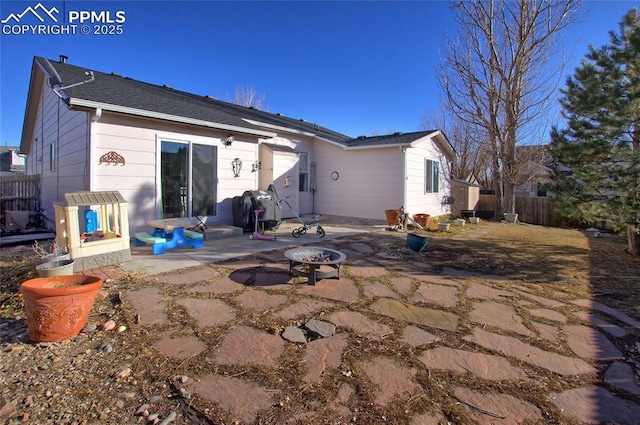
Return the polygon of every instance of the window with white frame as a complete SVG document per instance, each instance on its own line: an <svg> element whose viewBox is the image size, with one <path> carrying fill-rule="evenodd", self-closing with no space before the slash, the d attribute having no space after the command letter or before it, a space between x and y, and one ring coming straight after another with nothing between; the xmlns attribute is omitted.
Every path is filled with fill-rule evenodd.
<svg viewBox="0 0 640 425"><path fill-rule="evenodd" d="M299 154L299 159L298 163L299 173L299 192L307 192L309 189L309 168L308 153L303 152Z"/></svg>
<svg viewBox="0 0 640 425"><path fill-rule="evenodd" d="M434 160L426 159L425 162L425 193L435 193L439 192L439 162Z"/></svg>

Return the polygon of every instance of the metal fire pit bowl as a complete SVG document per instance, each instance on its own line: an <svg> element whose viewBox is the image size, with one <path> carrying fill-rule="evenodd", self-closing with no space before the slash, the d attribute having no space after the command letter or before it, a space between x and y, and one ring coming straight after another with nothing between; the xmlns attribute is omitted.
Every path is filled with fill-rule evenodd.
<svg viewBox="0 0 640 425"><path fill-rule="evenodd" d="M295 276L308 277L307 285L315 285L317 280L326 278L339 277L339 272L341 264L346 260L346 255L339 251L331 249L318 247L303 247L286 250L284 254L290 261L289 273ZM322 266L322 271L318 270Z"/></svg>

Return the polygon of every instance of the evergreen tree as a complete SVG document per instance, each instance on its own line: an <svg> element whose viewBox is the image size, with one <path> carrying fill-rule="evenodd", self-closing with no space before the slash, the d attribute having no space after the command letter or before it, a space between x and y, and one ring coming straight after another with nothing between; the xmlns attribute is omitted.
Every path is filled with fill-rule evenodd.
<svg viewBox="0 0 640 425"><path fill-rule="evenodd" d="M608 44L596 49L593 45L581 64L567 80L561 101L566 128L552 130L550 150L555 162L549 189L556 194L555 203L558 212L567 219L577 223L593 225L606 225L615 230L627 228L630 254L638 255L640 234L640 19L637 9L632 9L624 17L620 24L620 33L610 32L610 40Z"/></svg>

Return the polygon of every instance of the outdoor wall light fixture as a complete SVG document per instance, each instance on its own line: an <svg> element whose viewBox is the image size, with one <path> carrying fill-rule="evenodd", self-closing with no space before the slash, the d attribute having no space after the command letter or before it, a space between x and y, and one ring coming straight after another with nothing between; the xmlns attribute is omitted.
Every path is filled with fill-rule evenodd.
<svg viewBox="0 0 640 425"><path fill-rule="evenodd" d="M261 162L259 161L255 161L252 165L252 172L255 172L261 169Z"/></svg>
<svg viewBox="0 0 640 425"><path fill-rule="evenodd" d="M241 168L242 168L242 162L239 158L235 158L231 163L232 167L232 172L233 170L234 177L239 177Z"/></svg>
<svg viewBox="0 0 640 425"><path fill-rule="evenodd" d="M234 140L233 134L232 136L231 134L226 137L226 138L222 140L222 143L226 146L230 146Z"/></svg>

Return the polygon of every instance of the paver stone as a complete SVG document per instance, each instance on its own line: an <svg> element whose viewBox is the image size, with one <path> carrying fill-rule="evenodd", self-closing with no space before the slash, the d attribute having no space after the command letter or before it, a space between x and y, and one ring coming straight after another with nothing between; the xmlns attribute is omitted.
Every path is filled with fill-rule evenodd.
<svg viewBox="0 0 640 425"><path fill-rule="evenodd" d="M574 417L582 423L594 424L595 423L614 423L617 425L637 425L640 417L640 404L616 396L604 388L600 387L585 387L581 388L571 389L563 392L549 395L554 404L566 414Z"/></svg>
<svg viewBox="0 0 640 425"><path fill-rule="evenodd" d="M562 327L563 331L567 334L567 342L570 349L580 357L598 360L609 360L622 358L623 354L601 333L596 329L587 326L579 325L567 325Z"/></svg>
<svg viewBox="0 0 640 425"><path fill-rule="evenodd" d="M238 378L215 375L207 375L201 377L188 386L193 393L209 401L216 403L230 414L233 420L238 420L244 423L253 423L258 413L262 410L268 409L273 405L274 401L270 393L263 388L253 383L244 381Z"/></svg>
<svg viewBox="0 0 640 425"><path fill-rule="evenodd" d="M466 340L475 343L487 349L500 353L546 369L564 376L570 375L591 374L595 374L599 371L587 363L580 359L565 356L538 348L512 337L491 333L479 328L475 328L472 335L468 335L463 338Z"/></svg>
<svg viewBox="0 0 640 425"><path fill-rule="evenodd" d="M463 374L470 373L479 378L490 380L506 380L511 379L528 380L527 375L520 369L510 364L508 360L502 357L473 352L445 347L439 347L424 351L418 359L430 369L441 369Z"/></svg>
<svg viewBox="0 0 640 425"><path fill-rule="evenodd" d="M378 406L386 406L395 398L407 399L421 391L422 387L415 381L416 370L405 367L386 357L377 357L370 361L364 361L358 362L358 365L377 389L377 391L374 401Z"/></svg>
<svg viewBox="0 0 640 425"><path fill-rule="evenodd" d="M185 307L189 315L196 320L199 327L205 327L218 326L229 322L235 319L236 316L234 308L226 304L224 301L216 299L201 299L188 298L178 300L177 303Z"/></svg>
<svg viewBox="0 0 640 425"><path fill-rule="evenodd" d="M215 362L222 364L251 364L272 367L276 367L278 359L284 351L285 343L279 336L273 335L245 326L237 326L229 331L218 348L215 352L213 357Z"/></svg>
<svg viewBox="0 0 640 425"><path fill-rule="evenodd" d="M304 378L304 382L309 383L320 383L322 380L322 376L326 369L337 369L342 363L342 356L348 344L346 333L333 336L312 341L306 345L304 360L307 368L307 372Z"/></svg>
<svg viewBox="0 0 640 425"><path fill-rule="evenodd" d="M370 310L383 315L412 323L450 331L455 331L458 326L458 317L454 314L448 312L407 304L397 300L383 298L375 301L369 308Z"/></svg>
<svg viewBox="0 0 640 425"><path fill-rule="evenodd" d="M163 297L158 288L143 288L138 290L126 292L124 297L132 306L139 318L138 325L152 325L169 323L168 317L165 311L166 305Z"/></svg>
<svg viewBox="0 0 640 425"><path fill-rule="evenodd" d="M528 421L535 423L543 419L540 409L534 405L505 394L480 392L460 387L454 390L455 398L461 401L463 409L465 409L474 422L480 425L518 425Z"/></svg>

